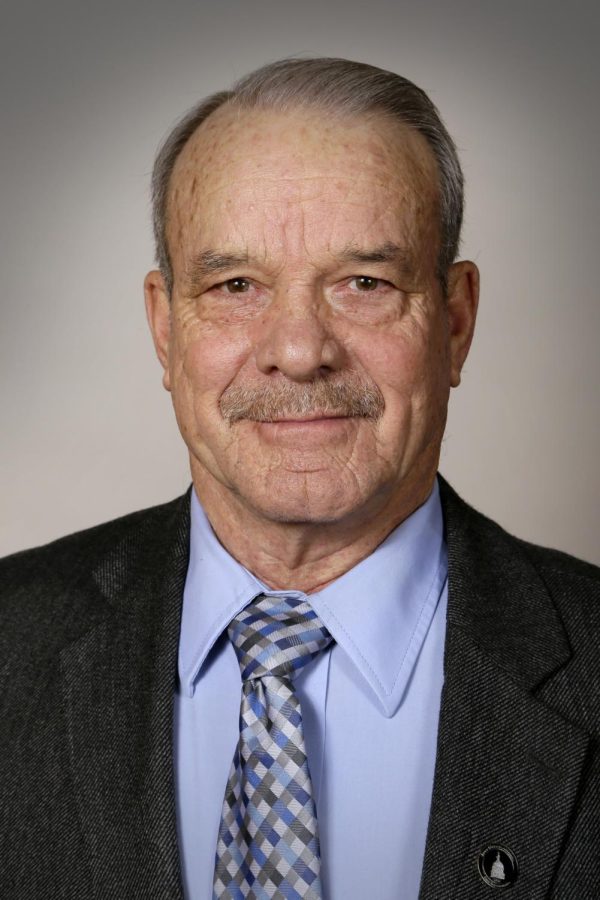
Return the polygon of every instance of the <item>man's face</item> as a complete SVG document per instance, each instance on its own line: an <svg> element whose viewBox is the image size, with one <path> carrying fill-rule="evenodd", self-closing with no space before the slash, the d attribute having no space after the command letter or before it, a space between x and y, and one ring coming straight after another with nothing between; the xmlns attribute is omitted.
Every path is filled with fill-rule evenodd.
<svg viewBox="0 0 600 900"><path fill-rule="evenodd" d="M222 107L199 128L178 159L171 182L168 237L175 279L170 308L157 272L147 276L146 291L149 318L180 428L189 450L197 493L241 505L262 520L311 523L367 521L386 510L413 508L425 499L436 471L450 385L457 383L472 331L475 303L471 272L457 271L446 304L436 276L439 245L436 167L431 153L418 133L374 116L337 119L315 110L236 112Z"/></svg>

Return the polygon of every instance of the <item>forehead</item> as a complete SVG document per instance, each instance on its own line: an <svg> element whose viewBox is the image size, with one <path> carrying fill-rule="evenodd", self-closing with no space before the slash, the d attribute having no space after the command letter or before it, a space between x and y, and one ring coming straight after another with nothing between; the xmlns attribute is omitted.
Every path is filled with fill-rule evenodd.
<svg viewBox="0 0 600 900"><path fill-rule="evenodd" d="M316 108L281 111L259 109L241 110L225 106L213 113L193 134L178 158L171 178L168 206L168 238L174 257L200 243L208 245L267 243L271 247L292 240L293 233L302 242L355 243L369 231L378 239L399 239L402 229L415 238L416 233L430 228L432 220L437 222L438 170L431 151L420 133L377 114L334 116Z"/></svg>

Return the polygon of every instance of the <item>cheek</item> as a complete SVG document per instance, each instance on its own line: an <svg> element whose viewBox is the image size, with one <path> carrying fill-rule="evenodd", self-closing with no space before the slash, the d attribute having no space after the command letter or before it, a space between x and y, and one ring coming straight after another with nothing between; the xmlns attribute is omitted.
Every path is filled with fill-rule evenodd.
<svg viewBox="0 0 600 900"><path fill-rule="evenodd" d="M447 351L443 337L439 330L421 327L417 322L405 323L401 330L378 334L377 339L364 342L363 351L359 355L361 365L383 392L389 421L415 416L435 416L439 405L444 403L449 389L449 377Z"/></svg>
<svg viewBox="0 0 600 900"><path fill-rule="evenodd" d="M249 342L244 334L211 327L196 327L186 335L183 341L178 342L175 364L176 375L174 389L175 394L183 395L186 403L198 410L217 413L219 400L223 392L234 379L247 359L249 351Z"/></svg>

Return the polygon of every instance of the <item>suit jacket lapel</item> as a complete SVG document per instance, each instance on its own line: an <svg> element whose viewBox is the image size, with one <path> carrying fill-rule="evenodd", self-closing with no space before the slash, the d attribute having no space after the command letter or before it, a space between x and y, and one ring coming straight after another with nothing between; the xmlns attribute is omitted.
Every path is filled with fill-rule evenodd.
<svg viewBox="0 0 600 900"><path fill-rule="evenodd" d="M172 742L173 696L175 688L181 602L187 568L189 537L189 495L167 508L170 512L109 553L95 574L95 580L111 607L107 618L62 652L63 692L75 786L80 817L90 850L95 881L101 896L148 896L172 900L182 897L175 816Z"/></svg>
<svg viewBox="0 0 600 900"><path fill-rule="evenodd" d="M435 780L420 900L483 897L489 890L478 874L479 851L491 844L509 848L517 857L519 872L510 897L536 900L547 897L575 799L589 737L537 699L534 692L567 664L571 651L561 622L546 588L514 539L467 507L444 482L441 483L449 556L449 597L445 665L445 681L440 718Z"/></svg>

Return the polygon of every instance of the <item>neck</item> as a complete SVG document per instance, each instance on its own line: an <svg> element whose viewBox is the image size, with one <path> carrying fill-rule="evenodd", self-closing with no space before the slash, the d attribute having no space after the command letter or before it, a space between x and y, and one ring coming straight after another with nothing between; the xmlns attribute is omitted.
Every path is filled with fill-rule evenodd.
<svg viewBox="0 0 600 900"><path fill-rule="evenodd" d="M204 478L194 478L194 488L218 540L232 556L272 590L298 590L308 594L319 591L348 571L373 552L392 531L426 501L433 487L435 475L425 483L404 492L402 498L374 510L373 503L339 521L292 523L272 520L246 504L239 496Z"/></svg>

